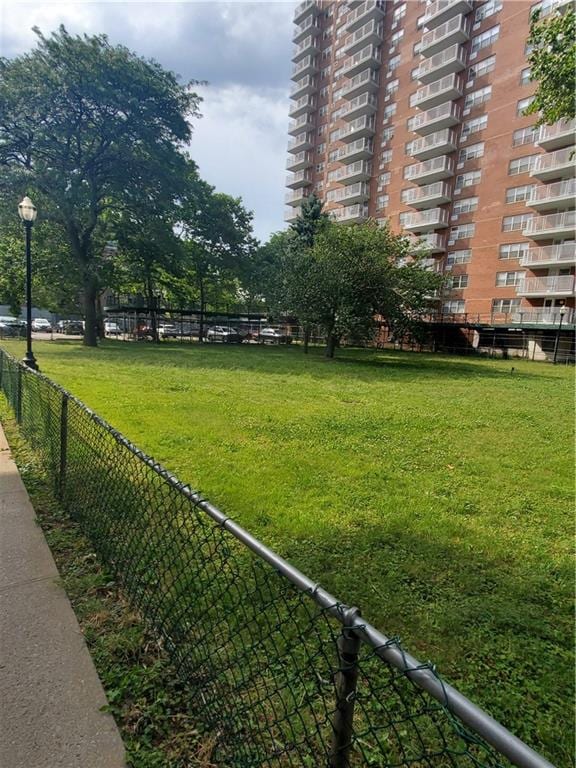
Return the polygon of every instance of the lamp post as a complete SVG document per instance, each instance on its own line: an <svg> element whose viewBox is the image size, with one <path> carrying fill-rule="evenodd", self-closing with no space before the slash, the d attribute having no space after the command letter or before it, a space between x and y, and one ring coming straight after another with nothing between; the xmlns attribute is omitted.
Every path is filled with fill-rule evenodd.
<svg viewBox="0 0 576 768"><path fill-rule="evenodd" d="M567 309L564 303L561 307L560 305L559 314L560 316L558 329L556 335L553 358L553 364L557 364L557 357L562 326L563 320L567 310Z"/></svg>
<svg viewBox="0 0 576 768"><path fill-rule="evenodd" d="M30 199L26 195L18 206L18 212L25 228L26 248L26 332L27 347L26 353L23 359L23 363L34 370L38 370L38 366L32 351L32 345L31 324L32 320L31 269L31 233L32 227L37 216L37 210Z"/></svg>

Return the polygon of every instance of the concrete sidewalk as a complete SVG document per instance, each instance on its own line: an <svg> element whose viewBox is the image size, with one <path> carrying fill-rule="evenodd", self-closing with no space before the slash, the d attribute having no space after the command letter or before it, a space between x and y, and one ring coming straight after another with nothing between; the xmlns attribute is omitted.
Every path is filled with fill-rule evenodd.
<svg viewBox="0 0 576 768"><path fill-rule="evenodd" d="M64 591L58 584L58 572L15 464L0 425L0 768L123 768L125 764L123 743L112 717L99 711L106 703L105 695L72 608Z"/></svg>

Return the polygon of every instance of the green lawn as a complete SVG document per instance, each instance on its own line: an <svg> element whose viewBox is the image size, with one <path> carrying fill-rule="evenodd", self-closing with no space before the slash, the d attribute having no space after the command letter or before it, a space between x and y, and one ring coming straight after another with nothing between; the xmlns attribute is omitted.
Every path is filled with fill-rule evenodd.
<svg viewBox="0 0 576 768"><path fill-rule="evenodd" d="M572 670L573 370L564 367L518 361L494 361L388 352L343 350L335 361L325 361L316 349L307 358L299 348L211 347L165 344L157 347L108 341L98 350L85 350L77 342L37 343L34 348L43 371L61 383L136 443L345 602L359 605L365 617L389 635L399 635L413 654L434 661L446 678L560 766L572 763ZM16 342L1 342L8 351L21 355L24 346Z"/></svg>

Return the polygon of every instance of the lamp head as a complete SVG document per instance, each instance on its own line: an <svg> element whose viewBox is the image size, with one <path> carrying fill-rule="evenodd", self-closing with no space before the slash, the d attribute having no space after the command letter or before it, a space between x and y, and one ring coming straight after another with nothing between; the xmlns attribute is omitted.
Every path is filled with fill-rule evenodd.
<svg viewBox="0 0 576 768"><path fill-rule="evenodd" d="M37 210L29 197L26 195L18 206L18 212L21 219L24 223L28 223L32 224L36 220L37 214Z"/></svg>
<svg viewBox="0 0 576 768"><path fill-rule="evenodd" d="M560 315L563 316L566 314L567 310L567 309L566 305L561 305L559 311Z"/></svg>

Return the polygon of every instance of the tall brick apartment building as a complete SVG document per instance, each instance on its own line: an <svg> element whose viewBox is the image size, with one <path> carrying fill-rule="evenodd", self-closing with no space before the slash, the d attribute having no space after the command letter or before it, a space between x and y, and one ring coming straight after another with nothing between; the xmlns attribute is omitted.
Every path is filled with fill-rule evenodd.
<svg viewBox="0 0 576 768"><path fill-rule="evenodd" d="M296 7L291 101L286 220L293 221L303 200L315 191L339 221L389 220L394 228L429 246L429 267L450 274L450 280L438 305L438 316L469 329L508 326L522 330L523 351L532 358L550 356L561 323L568 334L574 324L575 204L574 123L534 129L535 117L522 114L534 91L526 56L531 12L540 6L543 16L563 12L570 4L564 0L545 0L536 4L519 0L406 0L332 2L307 0Z"/></svg>

